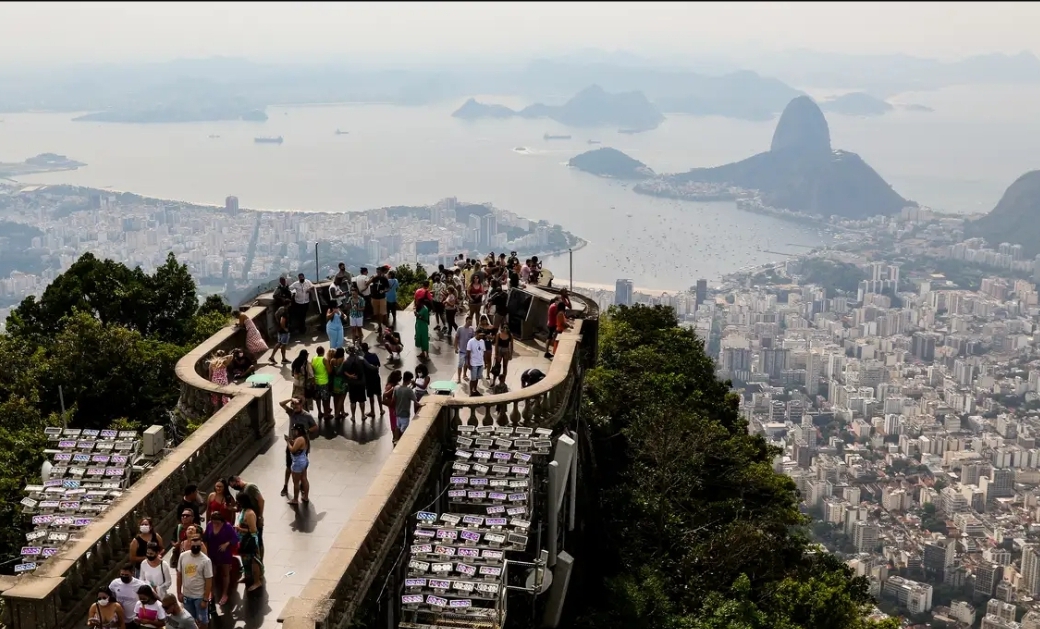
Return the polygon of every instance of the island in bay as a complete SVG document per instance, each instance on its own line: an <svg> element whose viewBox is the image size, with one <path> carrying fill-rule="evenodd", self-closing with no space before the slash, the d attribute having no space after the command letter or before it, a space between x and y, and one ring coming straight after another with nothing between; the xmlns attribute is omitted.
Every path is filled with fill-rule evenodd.
<svg viewBox="0 0 1040 629"><path fill-rule="evenodd" d="M631 133L655 129L664 121L664 117L654 104L650 102L642 92L609 93L596 84L582 90L560 107L536 103L517 111L503 105L481 103L472 98L468 99L452 116L460 119L473 120L485 118L500 119L515 117L532 119L547 118L569 127L616 127Z"/></svg>
<svg viewBox="0 0 1040 629"><path fill-rule="evenodd" d="M22 162L0 163L0 178L14 178L20 176L43 173L73 170L86 166L87 164L70 159L66 156L52 153L43 153L34 157L28 158Z"/></svg>
<svg viewBox="0 0 1040 629"><path fill-rule="evenodd" d="M644 181L633 187L636 192L658 196L696 200L736 200L742 208L802 218L837 216L858 219L879 215L891 215L916 204L901 197L880 175L855 153L832 149L827 121L819 106L809 96L800 96L790 102L779 119L769 150L738 162L709 168L696 168L684 173L660 176Z"/></svg>
<svg viewBox="0 0 1040 629"><path fill-rule="evenodd" d="M654 171L645 164L616 149L608 147L604 147L580 154L569 160L568 165L579 170L602 177L626 180L642 180L656 176Z"/></svg>

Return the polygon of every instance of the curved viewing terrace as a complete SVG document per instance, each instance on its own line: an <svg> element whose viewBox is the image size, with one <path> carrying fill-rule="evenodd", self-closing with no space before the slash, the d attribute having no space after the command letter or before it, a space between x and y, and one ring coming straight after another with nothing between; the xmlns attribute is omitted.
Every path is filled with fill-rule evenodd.
<svg viewBox="0 0 1040 629"><path fill-rule="evenodd" d="M544 342L517 341L507 380L510 392L471 398L462 386L451 396L430 395L395 448L392 444L388 417L320 422L321 434L313 440L310 469L311 503L293 508L279 494L284 474L284 452L279 436L287 432L288 418L277 402L289 398L292 386L288 366L270 366L261 358L259 372L275 376L271 387L217 386L206 379L206 361L216 350L244 347L244 332L236 326L223 329L180 360L176 370L181 389L178 411L199 427L134 484L116 503L35 572L2 582L6 625L12 629L52 629L81 627L98 588L117 576L142 516L152 515L165 539L175 530L174 514L184 486L192 482L208 493L217 479L237 473L260 487L266 500L264 533L266 588L245 596L241 585L226 607L218 608L211 627L313 629L351 626L366 600L394 601L393 592L384 592L389 566L397 557L406 520L437 479L446 439L453 424L551 427L558 423L581 381L582 368L594 351L597 309L592 299L571 295L582 311L571 329L562 334L554 360L543 359ZM430 374L433 381L454 379L458 360L450 340L431 331ZM322 318L313 306L307 336L294 338L288 352L290 361L301 350L327 344ZM273 338L272 296L266 293L245 311L269 341ZM411 344L414 315L408 310L398 313L398 326L407 347ZM546 372L546 378L527 389L520 388L520 373L534 366ZM418 363L414 346L404 350L401 369L413 370ZM376 347L375 326L368 324L365 338L383 361L386 352ZM390 371L384 364L380 372L384 383Z"/></svg>

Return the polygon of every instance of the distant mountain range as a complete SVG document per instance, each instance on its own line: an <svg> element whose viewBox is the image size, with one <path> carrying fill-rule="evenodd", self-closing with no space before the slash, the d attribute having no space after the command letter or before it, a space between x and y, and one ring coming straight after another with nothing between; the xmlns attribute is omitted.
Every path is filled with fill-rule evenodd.
<svg viewBox="0 0 1040 629"><path fill-rule="evenodd" d="M979 219L967 223L965 231L967 237L982 237L994 248L1001 243L1021 244L1026 255L1030 257L1040 254L1040 170L1025 173L1009 186L993 210Z"/></svg>
<svg viewBox="0 0 1040 629"><path fill-rule="evenodd" d="M769 151L755 155L742 161L712 168L697 168L688 172L666 177L675 183L696 182L726 184L759 191L767 205L824 216L835 215L860 219L880 214L891 215L914 203L904 199L856 154L832 149L827 122L819 106L809 97L801 96L792 100L784 110L777 124Z"/></svg>
<svg viewBox="0 0 1040 629"><path fill-rule="evenodd" d="M453 113L453 117L469 120L484 118L506 118L516 116L526 118L549 118L570 127L596 127L613 126L632 131L642 131L654 129L664 120L664 116L646 98L641 92L630 92L610 94L597 85L593 85L581 91L561 106L551 106L537 103L516 111L502 105L479 103L472 97Z"/></svg>

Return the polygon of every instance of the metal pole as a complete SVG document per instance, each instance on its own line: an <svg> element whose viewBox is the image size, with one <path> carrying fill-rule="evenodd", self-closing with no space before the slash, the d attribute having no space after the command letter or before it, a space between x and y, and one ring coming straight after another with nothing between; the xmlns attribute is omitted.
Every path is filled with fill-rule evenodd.
<svg viewBox="0 0 1040 629"><path fill-rule="evenodd" d="M318 248L319 244L316 240L315 247L315 282L320 281L320 276L318 256Z"/></svg>
<svg viewBox="0 0 1040 629"><path fill-rule="evenodd" d="M570 292L573 292L573 249L569 247L569 262L570 288Z"/></svg>
<svg viewBox="0 0 1040 629"><path fill-rule="evenodd" d="M66 411L64 399L63 394L63 390L61 385L59 385L59 396L61 407L63 426L65 428L67 428L66 415Z"/></svg>

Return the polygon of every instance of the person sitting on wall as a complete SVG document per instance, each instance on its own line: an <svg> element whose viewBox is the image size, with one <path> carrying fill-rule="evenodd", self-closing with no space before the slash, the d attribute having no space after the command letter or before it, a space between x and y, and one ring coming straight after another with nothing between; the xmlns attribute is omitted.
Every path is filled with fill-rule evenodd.
<svg viewBox="0 0 1040 629"><path fill-rule="evenodd" d="M232 380L238 380L243 379L253 374L257 368L256 362L241 349L237 349L233 351L232 359L227 368L228 377Z"/></svg>

